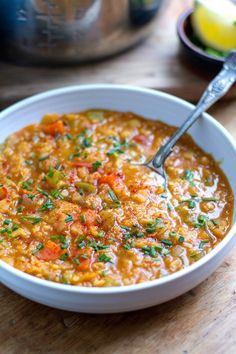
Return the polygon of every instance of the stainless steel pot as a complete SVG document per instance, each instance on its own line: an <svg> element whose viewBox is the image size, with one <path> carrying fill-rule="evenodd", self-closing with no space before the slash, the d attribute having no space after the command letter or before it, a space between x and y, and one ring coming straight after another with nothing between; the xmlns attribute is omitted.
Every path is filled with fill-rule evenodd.
<svg viewBox="0 0 236 354"><path fill-rule="evenodd" d="M57 63L68 63L92 60L102 58L119 52L135 44L145 38L150 31L162 0L0 0L0 19L1 35L5 56L15 61Z"/></svg>

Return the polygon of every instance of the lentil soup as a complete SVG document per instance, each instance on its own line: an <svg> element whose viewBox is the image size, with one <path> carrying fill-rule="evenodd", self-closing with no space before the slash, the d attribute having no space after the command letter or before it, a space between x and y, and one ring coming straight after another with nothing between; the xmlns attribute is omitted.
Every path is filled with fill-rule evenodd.
<svg viewBox="0 0 236 354"><path fill-rule="evenodd" d="M94 286L117 286L133 284L162 277L184 268L197 261L212 250L224 237L231 227L233 211L233 194L227 179L211 155L207 154L197 146L189 135L185 135L175 147L173 152L166 162L166 170L168 177L168 190L164 189L162 178L148 168L136 165L131 162L143 162L150 158L158 148L177 129L161 122L146 120L134 114L99 110L90 110L85 112L64 114L46 114L40 124L30 125L8 137L1 147L0 164L0 259L23 271L44 279L73 285Z"/></svg>

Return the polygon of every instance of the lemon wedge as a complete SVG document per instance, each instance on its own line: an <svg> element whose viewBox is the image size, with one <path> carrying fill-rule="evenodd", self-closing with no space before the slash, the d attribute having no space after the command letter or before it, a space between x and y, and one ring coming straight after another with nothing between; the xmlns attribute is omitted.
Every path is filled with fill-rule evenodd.
<svg viewBox="0 0 236 354"><path fill-rule="evenodd" d="M226 52L236 48L236 5L233 1L229 0L195 0L195 8L193 13L191 17L191 21L193 29L198 38L203 42L206 46L219 51Z"/></svg>

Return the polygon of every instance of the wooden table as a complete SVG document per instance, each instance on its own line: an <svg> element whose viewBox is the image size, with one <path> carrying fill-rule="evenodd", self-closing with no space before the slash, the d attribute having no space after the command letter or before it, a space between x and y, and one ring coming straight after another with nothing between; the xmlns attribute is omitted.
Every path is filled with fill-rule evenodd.
<svg viewBox="0 0 236 354"><path fill-rule="evenodd" d="M3 107L11 103L35 93L64 86L72 85L96 83L105 83L137 85L162 90L171 93L188 100L196 101L205 88L208 81L214 76L215 72L210 70L202 71L191 61L187 60L181 54L179 41L176 34L176 21L180 14L185 9L191 6L193 0L164 0L165 5L159 15L152 35L141 45L116 57L105 60L95 64L93 63L71 67L26 67L8 63L0 62L0 107ZM236 97L236 87L229 92L228 97Z"/></svg>
<svg viewBox="0 0 236 354"><path fill-rule="evenodd" d="M236 350L236 279L235 275L236 265L235 248L222 265L212 276L190 292L176 299L153 308L130 313L110 315L95 315L77 314L48 308L25 299L0 285L0 299L1 303L0 320L0 354L36 354L59 353L82 354L90 353L103 354L216 354L234 354ZM225 101L217 104L211 112L229 131L236 139L236 101ZM14 95L10 97L9 89L0 103L5 104L14 99ZM3 92L7 80L0 78L0 92ZM195 92L188 92L189 96L194 98ZM183 86L182 93L188 91ZM147 84L151 83L148 78Z"/></svg>

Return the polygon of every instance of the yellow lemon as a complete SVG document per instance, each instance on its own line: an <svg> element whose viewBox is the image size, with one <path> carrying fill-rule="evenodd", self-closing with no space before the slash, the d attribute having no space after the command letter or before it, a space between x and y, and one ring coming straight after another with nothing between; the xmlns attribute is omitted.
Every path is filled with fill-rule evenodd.
<svg viewBox="0 0 236 354"><path fill-rule="evenodd" d="M195 0L195 8L193 13L191 17L192 26L195 33L202 42L206 46L216 50L226 52L236 48L236 5L233 1L229 0Z"/></svg>

